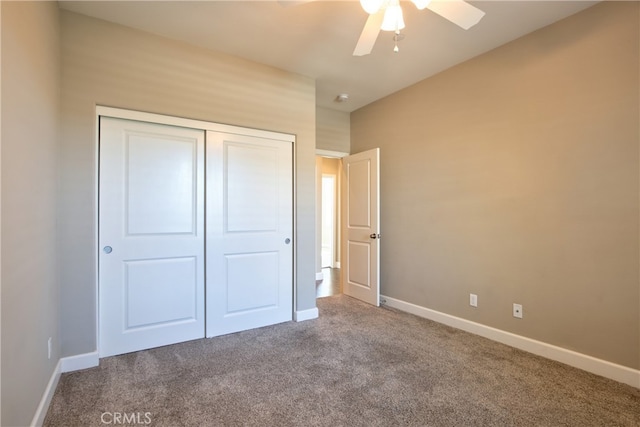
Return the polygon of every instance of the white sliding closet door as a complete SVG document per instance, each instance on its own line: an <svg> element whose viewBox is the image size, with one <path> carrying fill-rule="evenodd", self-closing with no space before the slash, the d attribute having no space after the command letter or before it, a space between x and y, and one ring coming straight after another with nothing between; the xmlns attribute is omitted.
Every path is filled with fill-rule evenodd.
<svg viewBox="0 0 640 427"><path fill-rule="evenodd" d="M293 293L293 138L289 135L133 112L134 119L100 117L99 226L99 348L101 358L206 337L211 337L292 320Z"/></svg>
<svg viewBox="0 0 640 427"><path fill-rule="evenodd" d="M104 357L205 337L204 256L205 239L204 224L204 131L157 124L101 117L100 124L99 237L99 304L100 356Z"/></svg>
<svg viewBox="0 0 640 427"><path fill-rule="evenodd" d="M292 320L293 278L293 253L292 142L226 133L207 131L207 200L206 204L207 244L207 336L215 336Z"/></svg>

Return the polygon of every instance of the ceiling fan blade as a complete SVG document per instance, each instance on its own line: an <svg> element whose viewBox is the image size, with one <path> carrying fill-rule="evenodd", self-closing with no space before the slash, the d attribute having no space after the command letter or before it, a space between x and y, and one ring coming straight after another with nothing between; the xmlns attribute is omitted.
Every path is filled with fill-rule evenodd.
<svg viewBox="0 0 640 427"><path fill-rule="evenodd" d="M380 31L384 15L384 9L374 14L369 15L353 53L354 56L362 56L370 54Z"/></svg>
<svg viewBox="0 0 640 427"><path fill-rule="evenodd" d="M469 4L462 0L446 0L442 1L434 0L427 5L427 8L452 22L466 30L477 24L485 14L485 12Z"/></svg>

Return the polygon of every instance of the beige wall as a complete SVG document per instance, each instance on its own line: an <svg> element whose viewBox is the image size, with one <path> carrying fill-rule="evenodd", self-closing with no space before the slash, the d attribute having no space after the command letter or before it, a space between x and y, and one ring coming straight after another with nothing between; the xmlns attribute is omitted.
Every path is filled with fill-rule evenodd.
<svg viewBox="0 0 640 427"><path fill-rule="evenodd" d="M381 262L381 293L398 299L633 368L640 368L639 209L639 2L605 2L460 65L352 113L351 120L352 153L378 146L381 150L382 225L384 232ZM524 319L514 319L511 312L513 302L523 304ZM479 308L469 307L469 292L478 294Z"/></svg>
<svg viewBox="0 0 640 427"><path fill-rule="evenodd" d="M350 153L350 115L349 113L318 107L316 111L316 121L317 125L316 136L316 149L346 153Z"/></svg>
<svg viewBox="0 0 640 427"><path fill-rule="evenodd" d="M325 174L335 175L339 175L341 171L341 159L337 158L322 157L322 173Z"/></svg>
<svg viewBox="0 0 640 427"><path fill-rule="evenodd" d="M315 241L315 82L311 79L233 57L216 53L110 23L63 11L62 18L63 91L61 164L64 170L60 184L61 282L63 352L65 356L94 351L96 347L96 260L96 152L95 105L102 105L296 134L296 213L297 223L296 248L297 310L303 310L315 308L314 263Z"/></svg>
<svg viewBox="0 0 640 427"><path fill-rule="evenodd" d="M1 321L2 374L1 378L2 400L2 426L23 426L31 423L43 393L59 359L59 310L56 259L56 177L58 170L56 155L58 140L60 69L60 29L56 2L6 2L0 2L2 12L2 81L2 121L1 125L2 143L2 215L1 234L2 258ZM51 360L47 354L47 339L52 337L53 349Z"/></svg>

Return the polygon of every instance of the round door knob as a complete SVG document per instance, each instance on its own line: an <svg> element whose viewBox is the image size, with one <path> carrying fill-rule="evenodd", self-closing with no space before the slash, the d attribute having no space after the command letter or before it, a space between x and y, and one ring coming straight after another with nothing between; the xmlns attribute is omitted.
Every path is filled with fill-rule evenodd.
<svg viewBox="0 0 640 427"><path fill-rule="evenodd" d="M291 239L290 238L286 238L285 240L285 244L289 244L291 241Z"/></svg>
<svg viewBox="0 0 640 427"><path fill-rule="evenodd" d="M110 254L112 251L112 247L110 246L105 246L103 249L103 250L106 254Z"/></svg>

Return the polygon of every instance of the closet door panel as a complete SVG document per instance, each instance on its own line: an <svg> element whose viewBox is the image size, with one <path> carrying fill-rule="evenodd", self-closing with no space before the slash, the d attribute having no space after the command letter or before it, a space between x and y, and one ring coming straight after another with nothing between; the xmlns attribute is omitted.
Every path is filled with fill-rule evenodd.
<svg viewBox="0 0 640 427"><path fill-rule="evenodd" d="M204 223L204 131L151 123L103 117L100 122L99 229L99 288L100 356L105 357L205 337L204 251L205 240Z"/></svg>
<svg viewBox="0 0 640 427"><path fill-rule="evenodd" d="M292 142L207 131L207 297L208 303L207 336L215 336L292 320L293 278L293 243Z"/></svg>

